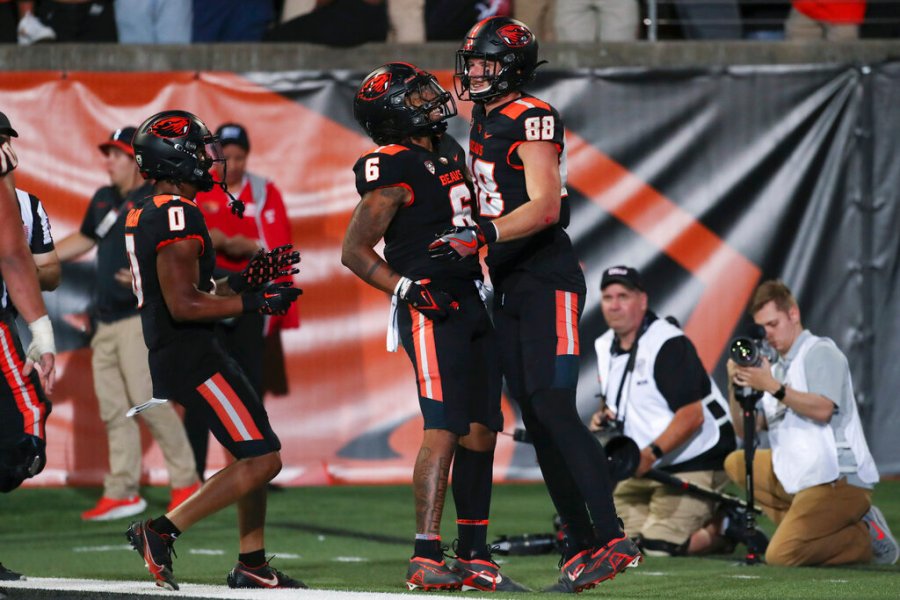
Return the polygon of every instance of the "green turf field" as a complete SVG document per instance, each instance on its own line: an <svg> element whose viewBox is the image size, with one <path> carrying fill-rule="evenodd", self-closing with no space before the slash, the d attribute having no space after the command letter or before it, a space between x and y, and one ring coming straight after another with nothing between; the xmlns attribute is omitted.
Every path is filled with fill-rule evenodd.
<svg viewBox="0 0 900 600"><path fill-rule="evenodd" d="M405 486L296 488L270 494L267 552L278 555L273 565L317 589L393 592L406 590L403 581L414 529L411 490ZM0 498L0 563L34 577L58 577L145 580L152 585L139 557L127 547L124 531L129 522L82 523L78 513L94 505L99 489L24 489ZM641 566L585 594L589 597L693 599L828 599L900 598L900 568L867 565L845 568L790 568L735 566L742 548L733 557L699 558L646 558ZM236 519L233 507L197 525L178 541L174 572L181 582L222 584L236 557ZM542 485L497 485L494 493L492 535L551 532L553 510ZM553 583L558 575L556 555L502 558L505 573L536 590ZM895 533L900 533L900 482L879 483L874 499L886 515ZM143 491L150 505L149 514L157 516L165 510L168 489L154 487ZM444 539L451 540L456 536L451 500L444 518ZM762 526L771 533L771 524L764 520Z"/></svg>

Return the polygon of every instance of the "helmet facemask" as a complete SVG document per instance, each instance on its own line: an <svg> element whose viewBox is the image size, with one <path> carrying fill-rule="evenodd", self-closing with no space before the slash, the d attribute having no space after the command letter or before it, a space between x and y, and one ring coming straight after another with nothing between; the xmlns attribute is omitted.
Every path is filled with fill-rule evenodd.
<svg viewBox="0 0 900 600"><path fill-rule="evenodd" d="M410 127L409 135L428 135L441 133L446 131L447 125L446 121L457 114L455 102L451 94L442 88L433 76L427 75L418 77L407 85L404 93L396 94L389 99L392 104L403 103L407 110Z"/></svg>

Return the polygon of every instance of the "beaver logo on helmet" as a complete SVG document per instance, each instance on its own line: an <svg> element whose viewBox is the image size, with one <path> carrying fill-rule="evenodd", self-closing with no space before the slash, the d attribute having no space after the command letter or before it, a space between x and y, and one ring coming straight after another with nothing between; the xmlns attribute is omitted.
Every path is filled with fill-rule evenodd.
<svg viewBox="0 0 900 600"><path fill-rule="evenodd" d="M180 116L165 117L154 123L148 128L147 132L159 137L168 138L175 138L185 136L190 128L191 123L188 118Z"/></svg>
<svg viewBox="0 0 900 600"><path fill-rule="evenodd" d="M533 34L525 26L516 24L508 24L498 29L497 34L506 46L513 48L521 48L527 46L533 39Z"/></svg>
<svg viewBox="0 0 900 600"><path fill-rule="evenodd" d="M364 82L359 91L358 96L361 100L370 101L377 99L386 93L390 87L392 76L391 72L382 72L374 75Z"/></svg>

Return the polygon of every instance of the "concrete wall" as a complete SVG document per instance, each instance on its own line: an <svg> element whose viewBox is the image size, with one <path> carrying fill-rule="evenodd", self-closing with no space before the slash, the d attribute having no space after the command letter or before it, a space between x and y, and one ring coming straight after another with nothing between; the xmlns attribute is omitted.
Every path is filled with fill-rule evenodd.
<svg viewBox="0 0 900 600"><path fill-rule="evenodd" d="M197 44L189 46L134 46L99 44L50 44L25 47L10 45L0 46L0 69L7 71L71 70L76 71L230 71L234 72L334 69L367 71L379 64L396 60L412 62L425 69L453 69L457 44L442 42L421 45L369 44L351 49L338 49L308 44ZM875 63L889 59L900 59L900 40L868 40L849 43L690 42L669 42L603 43L599 44L549 43L542 46L541 54L550 69L625 67L679 68L718 65L825 63Z"/></svg>

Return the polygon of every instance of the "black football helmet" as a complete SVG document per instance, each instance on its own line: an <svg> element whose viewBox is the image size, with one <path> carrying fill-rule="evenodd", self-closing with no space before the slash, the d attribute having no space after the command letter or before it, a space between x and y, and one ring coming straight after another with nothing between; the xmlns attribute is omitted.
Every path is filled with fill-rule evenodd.
<svg viewBox="0 0 900 600"><path fill-rule="evenodd" d="M545 61L538 62L538 42L535 36L523 22L507 17L489 17L479 22L470 29L456 55L456 70L454 81L457 94L460 99L482 103L503 95L520 89L533 78L535 69ZM485 72L484 76L489 86L480 91L472 91L467 65L469 59L480 59L497 62L497 69L496 73Z"/></svg>
<svg viewBox="0 0 900 600"><path fill-rule="evenodd" d="M46 446L44 440L34 435L24 434L20 439L12 443L4 444L0 449L0 493L7 493L17 488L23 481L40 473L46 464Z"/></svg>
<svg viewBox="0 0 900 600"><path fill-rule="evenodd" d="M441 87L434 76L410 64L397 62L384 65L375 70L365 78L356 94L353 107L354 117L376 144L398 143L409 137L433 135L443 133L447 127L446 121L457 114L456 106L451 94ZM439 116L434 112L439 110Z"/></svg>
<svg viewBox="0 0 900 600"><path fill-rule="evenodd" d="M202 191L208 191L212 189L214 182L210 169L215 162L224 162L224 157L218 140L197 116L189 112L177 110L170 110L155 114L142 123L135 134L132 143L135 159L144 178L164 181L183 182L195 185Z"/></svg>

